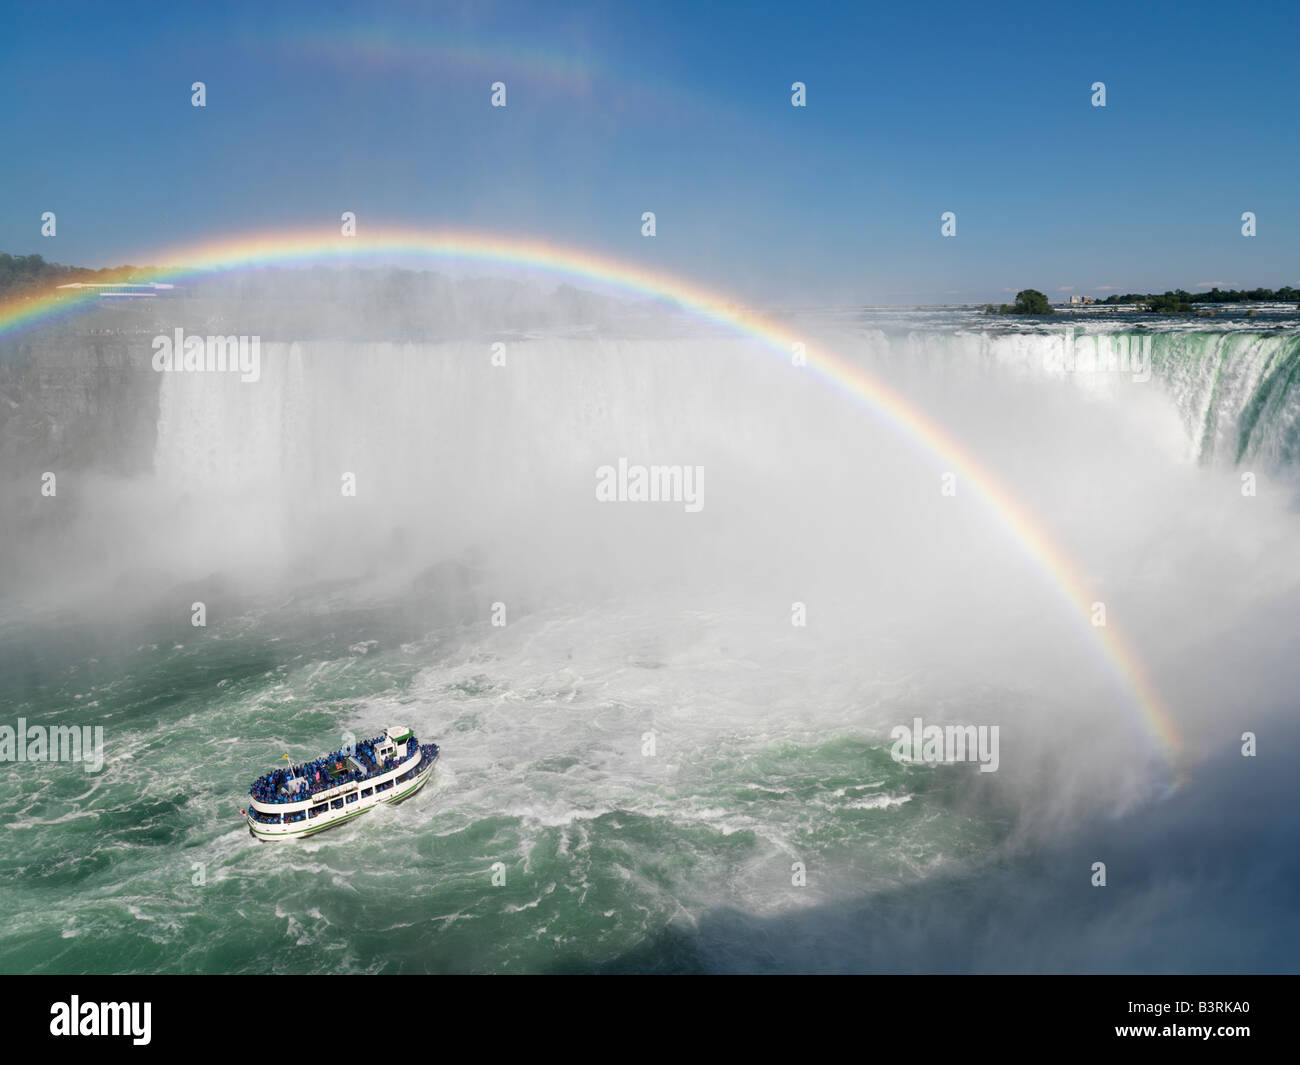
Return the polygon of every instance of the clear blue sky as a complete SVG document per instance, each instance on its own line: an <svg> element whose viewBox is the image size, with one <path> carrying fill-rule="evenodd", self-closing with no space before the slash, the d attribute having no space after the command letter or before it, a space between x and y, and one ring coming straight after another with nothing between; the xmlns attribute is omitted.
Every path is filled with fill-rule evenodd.
<svg viewBox="0 0 1300 1065"><path fill-rule="evenodd" d="M0 10L0 250L74 264L108 265L223 233L287 226L335 226L342 210L355 210L363 223L450 225L541 237L652 265L751 299L782 302L975 302L1034 286L1054 297L1224 282L1242 286L1300 284L1299 4L954 4L652 3L246 4L7 3ZM489 107L489 84L507 82L508 108ZM57 211L58 237L41 239L40 214ZM190 107L190 84L207 82L207 108ZM657 212L658 237L640 236L640 214ZM940 237L940 214L957 212L957 237ZM808 107L790 106L790 84L807 83ZM1256 212L1259 236L1242 237L1240 215ZM1091 84L1106 82L1107 108L1091 107Z"/></svg>

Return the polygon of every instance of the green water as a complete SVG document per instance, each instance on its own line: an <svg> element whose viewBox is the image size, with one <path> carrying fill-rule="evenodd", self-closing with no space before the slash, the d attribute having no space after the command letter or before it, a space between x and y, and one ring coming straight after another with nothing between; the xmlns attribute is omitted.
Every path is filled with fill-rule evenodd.
<svg viewBox="0 0 1300 1065"><path fill-rule="evenodd" d="M882 739L845 721L817 735L774 714L745 728L726 718L727 689L751 662L702 684L699 664L713 651L707 622L666 656L606 635L649 624L635 613L539 616L520 621L508 637L485 626L426 631L403 609L304 609L295 606L252 613L206 630L171 628L163 638L139 643L143 629L113 633L9 626L4 645L6 720L105 727L105 765L97 774L78 764L9 764L0 778L0 804L8 813L0 851L0 967L7 972L373 972L598 970L633 963L640 968L700 967L704 957L644 956L646 943L689 943L695 921L723 907L762 915L789 912L842 892L906 885L947 864L978 860L1006 831L999 821L958 812L959 773L897 764ZM252 840L239 814L249 782L287 752L300 759L337 747L344 730L373 736L390 723L407 723L444 749L434 780L417 797L306 841L266 845ZM687 688L716 701L714 721L679 701ZM804 863L807 885L792 884L794 862ZM646 731L655 731L656 752L642 753Z"/></svg>
<svg viewBox="0 0 1300 1065"><path fill-rule="evenodd" d="M68 484L26 531L34 566L10 562L0 615L0 725L103 727L106 763L97 774L70 763L0 763L0 972L504 972L719 969L729 966L709 928L747 941L746 966L780 968L763 927L846 903L891 905L903 950L920 918L904 904L925 896L940 915L1011 897L1044 874L1015 864L1066 838L1091 811L1144 803L1163 788L1168 766L1149 767L1144 722L1095 635L965 484L952 500L937 491L939 473L833 390L793 390L779 371L745 372L753 352L710 336L671 344L550 339L512 348L510 375L478 374L458 347L370 344L311 351L267 344L266 389L172 376L156 390L154 475ZM1251 603L1235 598L1266 557L1287 589L1291 520L1276 490L1248 509L1225 509L1220 466L1249 457L1267 470L1290 469L1297 445L1295 336L1241 331L1124 336L1124 349L1150 351L1155 377L1045 373L1057 333L957 330L945 311L942 330L861 344L948 428L1009 477L1140 645L1172 710L1207 721L1215 744L1224 711L1201 694L1241 663L1213 660L1209 633L1180 645L1189 616L1235 627ZM290 757L304 761L399 723L443 748L434 779L415 798L304 841L266 845L251 838L240 814L251 781ZM608 460L660 454L709 469L705 511L597 507L591 473ZM890 756L889 728L912 718L1004 726L1003 769L898 764ZM1051 875L1089 891L1086 853L1051 865ZM940 929L930 958L974 958ZM338 496L339 470L365 470L357 499ZM906 959L884 948L855 955L888 968ZM450 564L468 544L489 573ZM497 597L511 601L507 627L487 623ZM794 600L813 604L807 629L790 625ZM190 602L210 604L208 627L190 625ZM1049 895L1038 924L1055 927L1057 896ZM1267 641L1286 628L1270 619L1251 634Z"/></svg>

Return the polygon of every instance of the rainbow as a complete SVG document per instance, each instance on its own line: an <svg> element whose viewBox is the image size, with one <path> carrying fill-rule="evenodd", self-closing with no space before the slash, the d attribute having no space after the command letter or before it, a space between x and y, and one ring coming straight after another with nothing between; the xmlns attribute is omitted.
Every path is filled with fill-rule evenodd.
<svg viewBox="0 0 1300 1065"><path fill-rule="evenodd" d="M1120 683L1127 689L1163 755L1173 763L1183 748L1179 731L1129 641L1115 623L1094 629L1091 618L1093 600L1073 563L995 473L930 417L869 373L832 352L808 343L784 326L685 280L586 252L537 241L469 232L400 229L368 231L353 238L311 230L268 232L220 239L155 257L153 261L180 264L149 272L152 279L170 279L261 265L285 265L333 260L381 262L404 258L466 260L521 266L578 278L649 298L672 301L690 313L760 342L784 360L790 360L795 345L803 343L806 366L831 385L857 399L973 487L993 516L1048 576L1077 619L1099 641ZM84 305L85 298L48 296L0 304L0 337Z"/></svg>

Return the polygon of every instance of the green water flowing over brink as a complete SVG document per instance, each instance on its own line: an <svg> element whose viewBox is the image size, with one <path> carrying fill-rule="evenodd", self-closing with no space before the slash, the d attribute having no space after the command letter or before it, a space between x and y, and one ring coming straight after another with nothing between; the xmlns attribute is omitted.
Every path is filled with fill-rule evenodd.
<svg viewBox="0 0 1300 1065"><path fill-rule="evenodd" d="M80 340L65 333L6 350L0 452L13 479L65 468L57 526L29 501L10 509L27 551L0 610L2 722L105 727L106 767L95 775L74 764L9 764L0 771L0 970L8 972L367 972L703 969L724 965L695 931L713 913L756 922L846 896L905 892L928 882L977 884L981 869L1028 868L1021 821L1054 805L1007 790L990 797L974 767L909 766L890 759L888 729L919 714L933 720L1040 720L1056 699L1069 716L1070 686L1034 674L1033 645L1003 670L936 589L1004 572L989 641L1003 644L999 602L1030 596L1005 631L1048 628L1086 684L1092 651L1054 604L972 510L960 534L984 559L941 585L917 529L941 538L930 466L921 493L898 471L917 461L836 395L793 390L767 355L732 337L534 337L512 342L510 370L490 369L483 344L265 341L259 385L148 372L148 347L127 336ZM1293 469L1300 446L1300 335L1240 328L1078 331L1075 354L1151 356L1150 391L1183 427L1190 466ZM971 380L1016 404L1030 387L1082 433L1107 395L1125 410L1133 383L1122 374L1064 373L1059 329L985 329L969 314L830 325L916 398L981 418ZM399 722L444 750L434 778L419 796L303 842L254 843L239 817L250 783L287 753L300 762ZM676 509L592 511L592 470L622 455L704 465L709 497L696 527ZM836 565L810 579L813 590L865 585L839 615L862 628L806 640L788 621L799 565L818 564L824 536ZM340 470L361 470L363 517L331 518ZM1090 558L1091 571L1122 586L1128 556ZM662 569L640 579L635 559L682 547ZM1120 707L1109 718L1126 749L1141 747ZM725 530L711 550L685 538L697 528ZM86 587L45 603L40 583ZM192 600L208 603L208 628L189 625ZM487 621L497 598L512 611L505 629ZM615 522L608 536L585 538L590 521ZM769 511L776 486L801 502ZM791 884L794 862L812 871L807 888ZM945 677L972 641L971 663ZM761 542L729 535L732 519ZM781 531L762 541L767 513Z"/></svg>
<svg viewBox="0 0 1300 1065"><path fill-rule="evenodd" d="M1157 335L1151 338L1154 369L1176 399L1203 460L1223 459L1238 463L1259 458L1274 466L1293 466L1300 452L1300 393L1296 392L1300 367L1300 338L1291 333Z"/></svg>
<svg viewBox="0 0 1300 1065"><path fill-rule="evenodd" d="M1187 432L1189 452L1201 462L1234 464L1257 459L1274 468L1292 467L1300 455L1300 338L1293 329L1259 332L1247 328L1234 331L1119 331L1090 333L1078 328L1045 327L1038 333L968 333L959 338L915 335L901 346L908 358L920 349L955 345L968 351L973 358L1040 368L1050 373L1073 377L1086 385L1112 386L1132 377L1145 358L1156 388L1163 390L1176 408Z"/></svg>
<svg viewBox="0 0 1300 1065"><path fill-rule="evenodd" d="M1156 381L1170 394L1181 415L1195 456L1206 463L1260 460L1275 468L1294 465L1300 446L1300 392L1296 392L1300 368L1300 337L1291 331L1262 333L1246 332L1150 332L1076 336L1074 354L1076 367L1135 366L1138 359L1147 358Z"/></svg>

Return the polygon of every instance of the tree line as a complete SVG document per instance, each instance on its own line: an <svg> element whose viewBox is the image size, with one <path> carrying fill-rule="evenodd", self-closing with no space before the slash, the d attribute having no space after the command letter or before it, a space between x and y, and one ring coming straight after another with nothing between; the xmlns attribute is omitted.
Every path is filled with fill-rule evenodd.
<svg viewBox="0 0 1300 1065"><path fill-rule="evenodd" d="M6 253L0 253L0 298L21 294L26 291L36 292L73 282L99 282L104 283L123 280L143 273L140 269L130 265L97 269L67 266L45 261L40 254L14 256Z"/></svg>
<svg viewBox="0 0 1300 1065"><path fill-rule="evenodd" d="M1183 289L1169 291L1159 294L1150 293L1140 294L1111 295L1098 303L1112 305L1135 304L1151 305L1153 310L1165 306L1190 305L1200 303L1237 303L1260 302L1293 303L1300 302L1300 290L1289 285L1278 289L1259 288L1248 290L1225 290L1215 287L1206 292L1190 293Z"/></svg>
<svg viewBox="0 0 1300 1065"><path fill-rule="evenodd" d="M1216 287L1208 291L1194 294L1182 289L1167 291L1161 294L1114 294L1094 305L1132 305L1138 308L1160 313L1192 312L1195 304L1243 303L1257 302L1270 303L1300 303L1300 289L1285 285L1279 289L1223 290ZM1040 315L1054 313L1045 294L1031 289L1018 292L1015 304L986 305L986 314L1004 314Z"/></svg>

